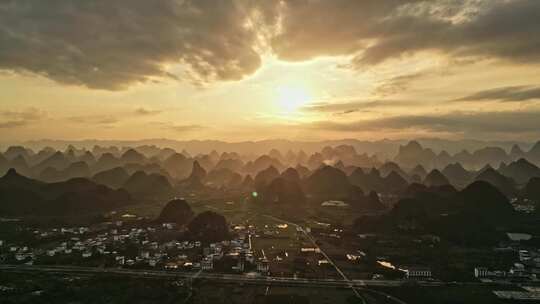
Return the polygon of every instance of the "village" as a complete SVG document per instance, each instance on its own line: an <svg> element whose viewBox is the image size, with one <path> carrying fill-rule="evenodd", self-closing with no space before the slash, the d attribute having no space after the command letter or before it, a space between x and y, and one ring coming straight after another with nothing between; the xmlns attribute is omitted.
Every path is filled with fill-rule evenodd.
<svg viewBox="0 0 540 304"><path fill-rule="evenodd" d="M340 229L319 223L317 228L294 226L282 223L256 225L244 223L230 224L232 239L218 242L205 242L201 240L181 240L182 228L173 223L156 224L128 215L114 220L87 226L44 228L18 227L25 236L24 240L0 240L0 260L2 264L23 265L68 265L94 267L104 267L196 272L201 271L221 273L247 273L251 275L335 279L339 278L334 268L339 267L354 279L383 280L388 279L439 280L438 273L428 265L397 265L387 256L374 256L377 267L365 268L368 253L378 252L362 250L359 244L389 248L400 242L388 237L373 235L356 235L350 246L331 246L343 238L352 238ZM494 256L503 255L509 257L502 265L512 264L508 268L480 265L473 268L469 277L483 281L537 281L537 276L540 272L540 250L522 244L531 238L530 234L508 234L508 241L492 250ZM427 236L414 241L417 245L434 247L439 241L436 236ZM357 268L372 273L369 277L358 275ZM329 255L324 254L319 244L324 243Z"/></svg>

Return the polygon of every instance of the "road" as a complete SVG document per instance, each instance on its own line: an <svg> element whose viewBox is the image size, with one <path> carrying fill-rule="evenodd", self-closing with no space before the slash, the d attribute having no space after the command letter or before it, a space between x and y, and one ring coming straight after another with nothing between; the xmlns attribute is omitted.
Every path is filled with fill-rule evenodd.
<svg viewBox="0 0 540 304"><path fill-rule="evenodd" d="M325 258L335 269L347 284L352 290L358 299L359 298L365 304L366 302L365 298L360 294L360 291L367 293L371 293L385 298L399 304L407 304L407 303L395 297L385 293L378 291L366 288L367 285L365 280L350 280L342 270L338 266L318 244L311 234L308 232L301 226L297 224L281 219L268 215L264 215L267 217L274 220L284 222L297 228L304 233L304 234L320 252ZM382 284L391 284L397 281L378 281L373 281ZM387 285L379 285L382 286L389 286Z"/></svg>
<svg viewBox="0 0 540 304"><path fill-rule="evenodd" d="M330 279L312 279L288 277L254 276L239 274L225 274L201 272L194 273L185 271L147 270L115 268L82 267L78 266L56 266L34 265L30 266L24 265L5 265L0 265L0 272L40 272L70 274L107 274L154 278L193 278L196 273L196 278L210 280L240 283L250 283L264 285L270 284L275 285L298 286L319 286L347 288L351 285L358 288L366 286L381 286L394 287L403 285L406 281L373 280L365 280L361 281L353 280L346 282L342 280ZM433 282L428 286L438 286L443 285L442 283Z"/></svg>
<svg viewBox="0 0 540 304"><path fill-rule="evenodd" d="M397 287L405 284L409 281L399 280L352 280L348 281L332 279L311 279L288 277L256 276L252 276L241 274L224 274L201 272L174 271L156 270L139 270L116 268L104 268L72 266L10 265L0 264L0 273L6 272L23 273L33 273L40 272L56 274L73 275L99 275L104 274L145 278L184 279L193 279L194 277L205 280L225 283L261 285L264 286L283 286L317 288L342 288L346 289L353 288L359 292L366 294L373 294L384 298L398 304L408 304L403 301L386 293L371 289L368 287ZM475 286L487 286L491 283L474 282L448 283L433 281L417 281L418 286L444 286L448 285Z"/></svg>
<svg viewBox="0 0 540 304"><path fill-rule="evenodd" d="M34 265L30 266L24 265L0 265L0 272L29 273L43 272L48 273L70 275L99 275L106 274L113 275L132 276L142 278L146 278L193 279L196 275L197 278L228 283L241 283L267 286L267 294L269 285L282 286L320 288L342 288L346 289L353 288L354 290L376 294L391 300L398 304L408 304L396 298L381 292L364 288L366 282L347 281L331 279L304 279L285 277L274 277L264 276L256 277L240 274L221 274L207 273L199 271L195 275L193 272L171 271L141 270L114 268L81 267L77 266L44 266ZM191 292L184 303L192 296ZM382 284L382 281L377 282Z"/></svg>
<svg viewBox="0 0 540 304"><path fill-rule="evenodd" d="M364 299L358 291L355 286L356 284L360 284L361 286L365 286L365 283L361 280L356 281L354 285L353 283L338 266L326 253L317 243L310 233L306 231L303 227L295 223L274 217L269 215L265 215L266 217L274 220L280 222L286 223L295 227L303 233L312 243L314 247L318 249L318 250L324 257L334 268L343 279L349 286L357 297L361 299L365 303Z"/></svg>

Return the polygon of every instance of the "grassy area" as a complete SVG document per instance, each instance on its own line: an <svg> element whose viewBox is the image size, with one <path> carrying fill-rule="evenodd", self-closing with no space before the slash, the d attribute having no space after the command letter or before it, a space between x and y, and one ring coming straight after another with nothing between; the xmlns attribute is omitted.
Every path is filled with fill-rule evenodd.
<svg viewBox="0 0 540 304"><path fill-rule="evenodd" d="M386 293L387 293L400 299L408 303L423 303L458 304L488 304L508 303L498 299L493 293L492 290L516 290L515 287L501 286L497 286L493 287L489 286L456 286L434 287L408 286L403 286L401 287L389 287L385 288L381 287L373 288Z"/></svg>
<svg viewBox="0 0 540 304"><path fill-rule="evenodd" d="M23 274L3 273L0 277L0 284L3 288L0 292L0 302L4 304L17 303L133 303L180 303L188 297L189 293L187 289L178 285L176 281L168 280L141 279L113 276L73 276L38 274Z"/></svg>
<svg viewBox="0 0 540 304"><path fill-rule="evenodd" d="M197 284L197 291L190 303L217 303L236 303L240 304L249 303L280 303L287 304L289 303L277 302L282 297L295 295L299 299L307 300L311 304L344 304L355 303L353 292L349 289L325 288L314 288L271 286L233 285L221 285L213 283L203 283Z"/></svg>

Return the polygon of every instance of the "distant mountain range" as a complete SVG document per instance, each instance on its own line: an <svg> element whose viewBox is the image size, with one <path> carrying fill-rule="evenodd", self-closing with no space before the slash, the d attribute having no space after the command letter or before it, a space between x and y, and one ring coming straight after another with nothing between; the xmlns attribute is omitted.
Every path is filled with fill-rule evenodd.
<svg viewBox="0 0 540 304"><path fill-rule="evenodd" d="M527 159L531 162L536 163L540 163L540 142L535 143L529 150L524 150L518 145L513 145L509 152L500 147L487 146L473 151L463 150L457 153L452 154L444 150L438 153L429 148L424 148L418 141L411 141L405 145L401 145L397 154L393 160L399 164L407 168L411 168L417 165L421 165L427 168L443 168L450 164L458 163L463 166L469 168L478 169L486 165L495 166L503 166L513 161L520 159Z"/></svg>
<svg viewBox="0 0 540 304"><path fill-rule="evenodd" d="M298 141L274 139L270 140L235 142L228 142L216 140L194 140L186 141L166 139L128 140L77 140L73 141L61 140L45 140L47 139L16 143L19 145L28 147L35 150L40 150L45 147L51 147L57 150L66 150L70 145L82 148L91 149L95 146L108 147L130 147L153 146L164 148L171 148L177 151L185 150L192 154L206 154L214 150L222 152L237 152L241 154L251 154L258 155L266 153L272 148L283 152L288 150L297 151L304 150L307 154L322 150L326 146L336 147L342 145L352 146L358 151L372 155L377 155L381 160L392 159L397 153L400 145L406 144L409 140L389 140L365 141L354 139L348 139L317 141ZM486 147L499 147L509 152L515 144L525 150L530 149L535 143L520 141L493 141L471 140L450 140L434 138L420 138L415 141L437 153L444 150L451 154L457 153L463 150L473 151ZM7 149L12 143L0 143L0 148Z"/></svg>
<svg viewBox="0 0 540 304"><path fill-rule="evenodd" d="M302 206L306 201L341 200L356 208L374 210L382 208L377 198L379 194L387 200L405 196L417 186L435 188L448 186L460 190L475 182L484 181L494 186L508 197L519 197L531 192L531 181L540 178L540 143L529 149L523 149L515 144L509 152L497 147L484 147L471 152L465 151L454 154L443 151L437 153L414 140L398 147L397 155L391 161L382 161L377 157L358 150L352 145L326 146L320 150L312 152L288 150L284 152L274 148L262 154L243 154L237 151L219 152L215 150L202 154L193 154L184 149L179 152L175 149L152 146L119 147L115 146L86 148L70 146L63 150L47 147L37 151L21 146L9 146L0 156L0 175L17 176L45 185L94 185L109 194L125 193L135 200L165 200L184 193L216 191L233 191L237 193L258 192L257 200L266 203L277 203L283 206ZM41 197L43 193L34 191L35 187L28 193L16 193L20 187L5 186L1 194L31 200L27 195L36 195L36 201L57 201L49 204L60 204L57 197ZM62 197L65 201L82 195L86 199L75 186L73 193ZM64 202L68 207L73 202Z"/></svg>
<svg viewBox="0 0 540 304"><path fill-rule="evenodd" d="M132 197L125 190L114 190L86 179L82 178L75 178L67 181L55 183L45 183L25 177L17 173L15 169L10 169L4 176L0 178L0 214L9 216L30 215L80 215L86 212L91 213L101 212L110 210L133 203Z"/></svg>
<svg viewBox="0 0 540 304"><path fill-rule="evenodd" d="M355 221L354 228L358 232L364 233L369 232L392 232L396 233L403 232L422 234L433 234L455 242L470 246L495 245L502 239L500 228L510 225L515 221L517 215L506 196L491 184L483 181L476 181L460 191L447 186L437 187L424 187L413 185L407 190L408 195L399 200L391 210L383 215L362 217Z"/></svg>

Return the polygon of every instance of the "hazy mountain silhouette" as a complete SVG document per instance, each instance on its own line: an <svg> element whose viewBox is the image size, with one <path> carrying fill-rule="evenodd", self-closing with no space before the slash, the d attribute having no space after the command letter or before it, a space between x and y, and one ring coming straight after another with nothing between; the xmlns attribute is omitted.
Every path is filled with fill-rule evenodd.
<svg viewBox="0 0 540 304"><path fill-rule="evenodd" d="M3 175L8 172L6 171L10 168L9 163L7 159L1 152L0 154L0 174Z"/></svg>
<svg viewBox="0 0 540 304"><path fill-rule="evenodd" d="M64 182L52 183L44 183L30 179L18 174L14 169L10 169L0 180L0 195L2 203L0 206L0 214L24 216L29 215L37 216L46 215L77 215L85 213L95 213L110 210L133 202L128 193L122 190L113 190L105 186L94 183L86 179L80 178L72 179Z"/></svg>
<svg viewBox="0 0 540 304"><path fill-rule="evenodd" d="M245 190L247 191L251 191L255 189L255 183L253 178L249 174L245 176L240 186L240 188Z"/></svg>
<svg viewBox="0 0 540 304"><path fill-rule="evenodd" d="M476 216L480 216L485 217L494 222L506 218L514 213L514 210L512 206L505 195L490 183L483 181L476 181L459 193L464 202L464 211L472 213Z"/></svg>
<svg viewBox="0 0 540 304"><path fill-rule="evenodd" d="M169 175L177 179L184 179L188 177L192 170L193 165L193 161L187 158L183 155L179 153L174 153L165 160L163 162L163 166L165 170L169 173Z"/></svg>
<svg viewBox="0 0 540 304"><path fill-rule="evenodd" d="M298 169L292 168L287 168L286 170L281 173L281 178L282 178L287 181L299 183L301 179L300 175L297 170Z"/></svg>
<svg viewBox="0 0 540 304"><path fill-rule="evenodd" d="M158 218L158 222L163 223L175 223L180 226L188 223L194 217L194 213L189 205L185 200L181 199L175 199L168 202L162 210Z"/></svg>
<svg viewBox="0 0 540 304"><path fill-rule="evenodd" d="M434 166L436 155L431 149L425 149L416 141L411 141L407 144L399 147L398 153L394 159L397 163L409 168L413 168L417 165L421 165L427 168L431 168Z"/></svg>
<svg viewBox="0 0 540 304"><path fill-rule="evenodd" d="M511 163L503 168L499 170L500 173L512 179L519 184L526 184L531 178L536 177L540 177L540 168L521 157L520 159Z"/></svg>
<svg viewBox="0 0 540 304"><path fill-rule="evenodd" d="M307 178L313 174L309 168L298 163L300 161L317 171L329 164L347 175L350 184L357 186L367 193L373 190L383 194L388 194L402 191L405 186L403 179L407 182L425 182L430 186L443 184L444 179L436 173L437 181L425 171L426 165L431 171L436 166L452 185L463 188L476 177L465 168L483 168L475 175L480 175L483 179L493 183L498 177L481 174L493 166L498 166L499 173L516 181L518 186L525 185L529 179L539 175L539 169L532 159L536 155L540 155L540 141L526 153L515 143L506 147L511 151L507 154L501 147L480 147L471 154L466 151L453 155L443 150L436 153L432 150L424 147L417 141L411 141L399 148L394 162L388 161L382 164L373 156L358 153L358 146L350 144L328 145L322 146L320 151L306 153L302 150L284 150L275 147L267 154L257 154L243 155L237 152L218 152L214 150L209 154L199 154L193 157L183 147L181 153L177 153L174 149L145 144L132 147L124 145L120 148L113 146L108 147L94 146L91 151L71 145L66 147L62 152L47 147L40 150L37 154L27 148L20 146L13 146L0 156L0 173L6 172L8 168L13 167L21 174L49 182L56 182L78 177L87 177L119 167L123 168L130 176L140 171L150 175L159 175L165 177L170 185L176 185L190 177L195 161L199 168L208 172L207 176L200 178L202 184L209 183L220 189L251 189L242 185L246 175L256 176L268 168L263 166L273 166L279 173L265 181L265 186L278 176L298 182L305 188L308 183ZM103 183L115 188L121 187L127 181L123 175L118 181L103 179ZM375 163L378 169L367 172L357 168L359 163L368 164L367 168L372 168ZM499 183L506 195L511 192L505 183ZM392 171L401 176L388 178ZM288 169L283 164L291 165L296 170ZM513 161L519 154L524 156Z"/></svg>
<svg viewBox="0 0 540 304"><path fill-rule="evenodd" d="M278 170L274 167L270 166L265 169L258 172L254 179L254 186L256 191L259 192L264 191L264 190L272 181L280 176L280 174Z"/></svg>
<svg viewBox="0 0 540 304"><path fill-rule="evenodd" d="M204 187L205 180L207 176L207 173L205 169L201 167L201 166L198 161L194 161L192 165L192 170L189 177L183 181L181 182L182 186L194 189L200 189Z"/></svg>
<svg viewBox="0 0 540 304"><path fill-rule="evenodd" d="M363 169L358 168L353 171L349 177L349 181L354 185L360 187L362 190L367 192L372 191L381 191L383 187L383 179L380 173L377 169L373 168L366 174Z"/></svg>
<svg viewBox="0 0 540 304"><path fill-rule="evenodd" d="M527 158L533 162L537 164L539 164L540 162L540 141L539 141L535 143L535 144L529 151L527 154Z"/></svg>
<svg viewBox="0 0 540 304"><path fill-rule="evenodd" d="M430 187L435 186L440 186L450 184L450 182L439 170L435 169L434 169L427 175L423 182L426 186Z"/></svg>
<svg viewBox="0 0 540 304"><path fill-rule="evenodd" d="M122 165L120 160L110 153L104 153L99 157L97 161L93 166L93 172L99 172L112 169L118 167Z"/></svg>
<svg viewBox="0 0 540 304"><path fill-rule="evenodd" d="M530 179L524 188L522 192L522 194L524 197L534 201L536 203L537 209L537 213L540 212L539 208L537 207L540 207L540 179L539 177L535 177L531 179Z"/></svg>
<svg viewBox="0 0 540 304"><path fill-rule="evenodd" d="M125 164L132 163L136 163L141 164L145 162L146 161L146 157L144 155L133 149L129 149L120 157L120 161Z"/></svg>
<svg viewBox="0 0 540 304"><path fill-rule="evenodd" d="M480 181L475 182L459 192L450 186L432 187L416 184L411 184L407 190L409 195L399 201L389 213L374 217L362 217L355 221L354 226L357 231L405 231L422 234L429 233L434 233L448 240L469 246L494 245L501 239L502 235L496 232L497 227L511 222L514 216L513 208L504 195L491 184Z"/></svg>
<svg viewBox="0 0 540 304"><path fill-rule="evenodd" d="M18 170L16 171L21 173L21 174L30 176L33 170L32 171L26 159L23 155L19 154L9 161L8 167Z"/></svg>
<svg viewBox="0 0 540 304"><path fill-rule="evenodd" d="M416 165L409 173L409 174L411 177L415 175L421 180L424 180L428 173L425 168L421 165Z"/></svg>
<svg viewBox="0 0 540 304"><path fill-rule="evenodd" d="M519 145L516 144L512 146L509 156L510 160L516 160L522 158L523 158L527 155L526 154L521 148Z"/></svg>
<svg viewBox="0 0 540 304"><path fill-rule="evenodd" d="M237 172L242 170L244 166L245 165L243 161L239 159L221 159L216 165L214 169L228 169L234 172Z"/></svg>
<svg viewBox="0 0 540 304"><path fill-rule="evenodd" d="M275 203L289 207L295 207L302 206L306 202L306 198L304 193L297 181L287 180L281 177L273 179L263 190L260 194L260 198L263 202L268 203Z"/></svg>
<svg viewBox="0 0 540 304"><path fill-rule="evenodd" d="M238 176L240 176L240 184L242 176L226 168L219 169L213 170L209 172L206 178L206 182L210 185L215 188L219 188L226 187L229 185L234 184L232 185L239 183L234 181L234 179L238 179Z"/></svg>
<svg viewBox="0 0 540 304"><path fill-rule="evenodd" d="M92 180L97 183L105 185L114 189L121 188L126 182L130 176L124 168L120 167L115 168L99 172L92 177Z"/></svg>
<svg viewBox="0 0 540 304"><path fill-rule="evenodd" d="M472 176L471 172L467 171L460 163L452 163L454 164L449 164L443 169L441 173L448 179L451 184L459 187L463 187L470 183Z"/></svg>
<svg viewBox="0 0 540 304"><path fill-rule="evenodd" d="M394 172L398 174L405 179L408 179L408 174L404 171L401 169L399 165L393 162L386 162L380 167L378 169L382 177L386 177L387 176L392 172Z"/></svg>
<svg viewBox="0 0 540 304"><path fill-rule="evenodd" d="M135 197L142 197L151 198L167 196L171 195L174 191L172 186L169 182L166 177L158 174L148 174L142 171L138 171L131 175L122 187Z"/></svg>
<svg viewBox="0 0 540 304"><path fill-rule="evenodd" d="M284 167L282 163L277 159L271 157L267 155L263 155L259 157L256 160L248 166L248 164L246 164L245 171L251 173L256 173L266 169L270 167L272 167L278 170L278 171L283 169Z"/></svg>
<svg viewBox="0 0 540 304"><path fill-rule="evenodd" d="M305 184L307 193L317 197L332 199L347 198L351 187L351 185L345 173L339 169L329 166L324 166L316 170L315 170L311 176L306 179Z"/></svg>
<svg viewBox="0 0 540 304"><path fill-rule="evenodd" d="M489 167L484 170L480 171L482 172L476 176L475 181L483 181L488 183L494 186L500 190L500 191L506 195L513 195L516 191L515 187L515 183L512 179L505 176L501 174L492 168Z"/></svg>
<svg viewBox="0 0 540 304"><path fill-rule="evenodd" d="M387 193L399 193L403 191L403 190L407 188L408 184L407 180L404 178L399 174L394 171L393 170L390 174L383 179L383 186L386 190Z"/></svg>
<svg viewBox="0 0 540 304"><path fill-rule="evenodd" d="M201 240L206 243L213 242L217 242L229 239L230 237L228 226L226 219L221 215L217 213L210 211L206 211L195 216L188 225L188 230L192 237L197 240Z"/></svg>
<svg viewBox="0 0 540 304"><path fill-rule="evenodd" d="M40 174L41 172L47 168L53 168L60 171L68 167L70 163L70 162L65 156L63 153L58 151L43 161L36 165L33 169L33 170L36 174Z"/></svg>
<svg viewBox="0 0 540 304"><path fill-rule="evenodd" d="M4 152L4 156L9 160L11 160L17 157L17 156L21 156L26 160L30 159L34 153L31 149L28 149L22 146L11 146Z"/></svg>

